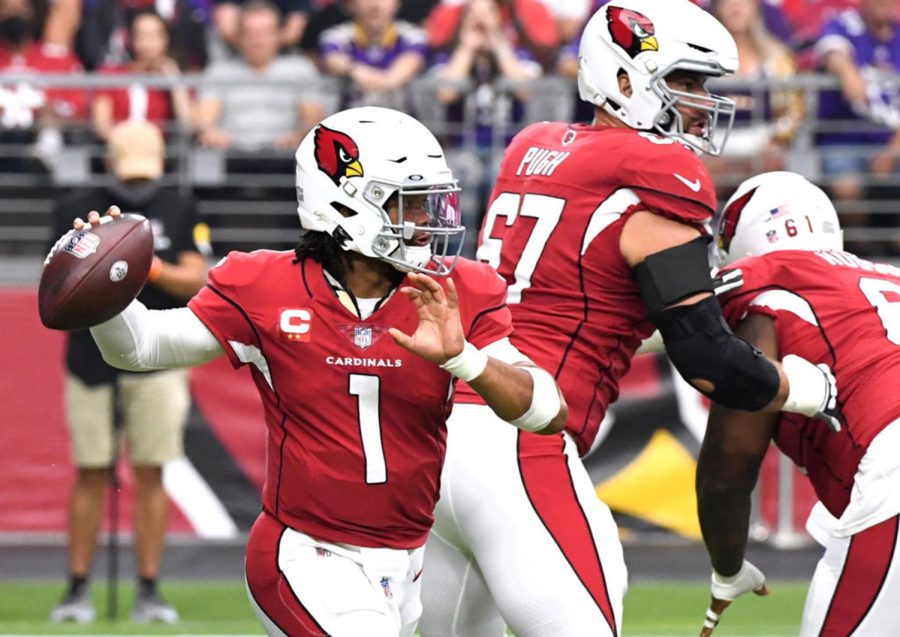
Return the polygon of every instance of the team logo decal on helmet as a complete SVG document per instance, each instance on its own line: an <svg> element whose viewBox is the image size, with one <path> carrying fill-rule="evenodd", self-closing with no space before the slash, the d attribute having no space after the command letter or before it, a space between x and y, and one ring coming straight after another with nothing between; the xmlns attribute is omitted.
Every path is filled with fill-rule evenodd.
<svg viewBox="0 0 900 637"><path fill-rule="evenodd" d="M319 169L326 173L336 185L340 185L342 177L363 177L363 169L359 161L359 150L356 142L346 134L321 125L316 126L314 140L315 147L314 154Z"/></svg>
<svg viewBox="0 0 900 637"><path fill-rule="evenodd" d="M724 212L719 223L719 248L724 251L728 251L732 240L735 234L739 220L744 209L756 192L757 188L753 188L728 206Z"/></svg>
<svg viewBox="0 0 900 637"><path fill-rule="evenodd" d="M655 27L648 17L638 12L620 7L612 6L607 9L607 17L610 34L613 42L621 47L632 58L645 51L658 51L658 42L655 36Z"/></svg>

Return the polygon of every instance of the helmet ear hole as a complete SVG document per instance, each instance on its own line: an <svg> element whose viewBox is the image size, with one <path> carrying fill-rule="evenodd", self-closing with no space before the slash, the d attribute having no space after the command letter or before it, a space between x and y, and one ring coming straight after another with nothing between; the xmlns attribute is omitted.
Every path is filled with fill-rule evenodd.
<svg viewBox="0 0 900 637"><path fill-rule="evenodd" d="M331 233L332 238L345 250L352 244L352 239L343 227L337 225Z"/></svg>
<svg viewBox="0 0 900 637"><path fill-rule="evenodd" d="M626 70L620 67L616 75L620 92L626 97L630 98L633 94L633 88L630 76Z"/></svg>

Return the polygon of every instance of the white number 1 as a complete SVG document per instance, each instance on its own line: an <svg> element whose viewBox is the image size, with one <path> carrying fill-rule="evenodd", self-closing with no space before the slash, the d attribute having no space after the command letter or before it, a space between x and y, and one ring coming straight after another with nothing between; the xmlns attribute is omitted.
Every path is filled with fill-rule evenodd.
<svg viewBox="0 0 900 637"><path fill-rule="evenodd" d="M380 484L387 482L386 464L381 435L380 413L379 404L380 380L378 376L355 374L349 374L349 393L358 397L358 419L363 452L366 464L366 484Z"/></svg>

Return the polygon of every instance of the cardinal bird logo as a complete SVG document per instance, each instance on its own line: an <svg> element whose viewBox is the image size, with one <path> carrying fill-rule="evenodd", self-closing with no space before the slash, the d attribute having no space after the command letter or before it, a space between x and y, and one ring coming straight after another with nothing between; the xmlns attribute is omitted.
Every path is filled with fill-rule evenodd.
<svg viewBox="0 0 900 637"><path fill-rule="evenodd" d="M359 149L354 140L344 133L326 127L320 124L315 130L314 141L315 146L314 155L320 170L326 173L336 185L340 185L341 178L348 177L363 177L363 169L359 161Z"/></svg>
<svg viewBox="0 0 900 637"><path fill-rule="evenodd" d="M724 210L722 217L719 223L719 248L725 251L727 251L734 236L741 216L744 209L756 192L756 188L754 188L736 200Z"/></svg>
<svg viewBox="0 0 900 637"><path fill-rule="evenodd" d="M658 44L655 34L655 28L652 22L644 15L633 10L610 6L607 12L607 16L611 38L618 45L632 58L645 51L658 51Z"/></svg>

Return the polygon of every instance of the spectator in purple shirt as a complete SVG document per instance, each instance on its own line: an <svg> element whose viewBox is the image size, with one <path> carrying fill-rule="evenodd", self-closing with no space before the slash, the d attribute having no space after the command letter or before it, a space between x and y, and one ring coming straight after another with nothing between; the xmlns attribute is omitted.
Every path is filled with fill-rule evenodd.
<svg viewBox="0 0 900 637"><path fill-rule="evenodd" d="M347 92L343 97L341 108L364 105L379 105L405 110L404 97L401 91L422 69L425 63L426 39L423 30L407 22L395 19L401 4L398 0L349 0L348 7L352 20L328 29L321 34L319 46L322 66L325 72L348 80Z"/></svg>
<svg viewBox="0 0 900 637"><path fill-rule="evenodd" d="M895 16L895 0L862 0L858 9L843 12L826 23L816 49L821 67L839 79L840 91L823 91L819 106L820 131L817 136L817 143L821 148L823 176L827 178L834 198L838 200L860 200L865 196L863 175L887 176L895 171L897 157L900 153L900 99L895 88L886 89L878 80L879 75L896 75L900 69L900 28ZM859 225L867 221L865 214L841 220L844 226Z"/></svg>

